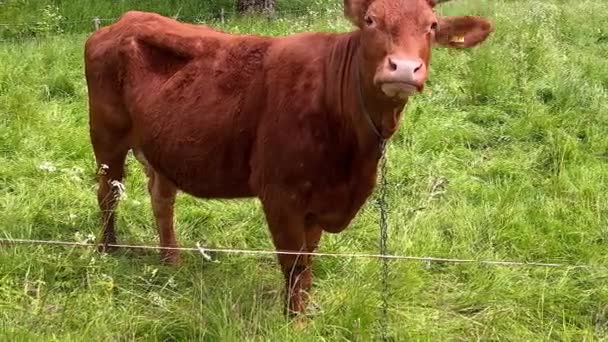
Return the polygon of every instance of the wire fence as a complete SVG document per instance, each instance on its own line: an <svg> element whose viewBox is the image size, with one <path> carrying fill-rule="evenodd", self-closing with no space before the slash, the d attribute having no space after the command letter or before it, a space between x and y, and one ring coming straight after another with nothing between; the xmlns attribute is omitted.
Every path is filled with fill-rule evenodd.
<svg viewBox="0 0 608 342"><path fill-rule="evenodd" d="M108 17L99 16L86 19L70 20L66 19L56 20L43 19L34 21L16 22L9 23L0 21L0 43L7 43L45 39L65 34L88 33L114 22L120 18L112 16ZM304 27L310 27L313 19L321 15L337 12L337 8L331 6L322 11L314 10L307 8L276 10L271 13L257 13L241 14L236 11L227 11L223 10L212 12L200 13L196 15L183 16L179 15L167 16L182 22L197 24L207 24L221 28L225 25L236 23L243 25L247 25L284 18L296 19L304 23Z"/></svg>
<svg viewBox="0 0 608 342"><path fill-rule="evenodd" d="M211 260L209 253L248 255L252 256L273 255L292 255L339 258L348 259L354 258L363 259L380 259L400 261L435 263L468 264L486 265L502 267L531 267L554 268L573 269L596 270L608 271L608 265L594 264L574 264L539 262L531 262L508 260L484 260L478 259L434 257L399 255L389 254L355 253L317 252L308 252L273 250L247 249L223 248L205 247L198 244L194 247L166 247L147 245L115 244L110 244L106 246L120 249L159 250L174 250L199 253L207 260ZM25 239L20 239L0 238L0 246L21 245L54 246L89 248L96 248L104 245L84 242L76 242L53 240Z"/></svg>

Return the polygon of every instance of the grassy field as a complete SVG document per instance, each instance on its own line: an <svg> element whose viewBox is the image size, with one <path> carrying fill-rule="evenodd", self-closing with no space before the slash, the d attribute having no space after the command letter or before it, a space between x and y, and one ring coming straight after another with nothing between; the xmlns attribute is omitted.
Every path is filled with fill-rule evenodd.
<svg viewBox="0 0 608 342"><path fill-rule="evenodd" d="M497 30L485 46L469 51L435 50L428 92L414 99L407 109L405 122L389 147L390 252L407 255L608 265L608 3L595 0L461 0L442 7L443 14L481 14L493 19ZM318 258L316 262L314 300L321 310L305 330L294 330L282 317L280 292L282 279L274 257L214 255L216 262L207 262L194 253L186 255L182 267L161 266L157 253L122 252L111 256L84 249L34 246L0 246L0 340L174 340L195 339L213 341L271 340L282 341L367 341L375 337L380 301L379 262L372 260ZM71 34L13 43L0 43L0 237L85 241L99 230L94 179L95 167L88 134L88 118L82 56L85 34ZM589 270L393 262L390 266L389 332L397 341L416 340L546 340L608 340L608 269ZM259 204L255 200L203 201L179 195L176 212L178 238L183 245L272 249ZM127 197L119 206L119 242L155 245L157 240L142 170L130 156L126 181ZM372 199L346 232L322 238L321 252L376 252L378 244L377 210ZM306 30L344 31L350 28L339 11L309 19L281 19L274 21L228 21L225 30L277 35Z"/></svg>
<svg viewBox="0 0 608 342"><path fill-rule="evenodd" d="M92 28L92 20L97 17L108 23L111 18L116 18L128 10L141 10L152 11L186 21L220 21L221 11L224 10L224 17L230 20L237 16L233 0L166 0L162 1L154 0L132 0L110 1L86 0L2 0L0 4L0 41L10 38L37 37L63 33L83 32ZM322 13L341 5L341 0L279 0L276 4L274 15L282 17L297 15L301 17Z"/></svg>

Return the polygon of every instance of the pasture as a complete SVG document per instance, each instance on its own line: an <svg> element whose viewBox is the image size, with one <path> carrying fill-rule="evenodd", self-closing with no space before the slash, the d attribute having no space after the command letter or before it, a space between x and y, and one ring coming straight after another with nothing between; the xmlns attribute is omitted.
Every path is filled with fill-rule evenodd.
<svg viewBox="0 0 608 342"><path fill-rule="evenodd" d="M443 15L486 15L497 27L485 44L469 51L435 49L426 93L410 99L402 126L388 147L389 252L402 255L600 265L608 264L608 2L585 0L457 0L438 9ZM124 340L293 341L344 340L367 341L378 336L377 322L381 300L380 261L351 258L315 258L313 300L319 307L306 329L296 330L283 319L281 303L282 278L274 257L215 254L211 263L196 253L185 253L181 267L162 266L156 252L121 251L107 256L82 248L0 245L0 336L4 340ZM96 170L89 139L87 97L83 72L83 45L88 33L65 33L38 39L0 42L0 237L88 242L100 229L94 177ZM608 268L578 269L392 261L390 267L388 334L396 340L604 340L608 338ZM176 229L181 245L273 250L257 200L204 201L180 194L176 207ZM125 197L118 207L117 235L120 243L156 245L157 241L143 170L129 155ZM230 20L220 27L230 32L281 35L305 31L344 31L352 29L337 5L327 11L304 17ZM345 233L323 236L319 252L377 252L379 231L376 198L371 198Z"/></svg>

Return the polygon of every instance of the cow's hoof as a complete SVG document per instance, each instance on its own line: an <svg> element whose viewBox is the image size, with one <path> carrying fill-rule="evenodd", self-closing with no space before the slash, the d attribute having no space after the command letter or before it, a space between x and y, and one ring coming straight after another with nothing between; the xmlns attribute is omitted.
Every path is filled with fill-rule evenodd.
<svg viewBox="0 0 608 342"><path fill-rule="evenodd" d="M181 259L179 251L175 250L167 250L169 251L164 250L166 251L161 251L161 258L162 262L168 265L174 266L178 266L181 262Z"/></svg>
<svg viewBox="0 0 608 342"><path fill-rule="evenodd" d="M305 330L309 323L309 319L304 315L299 315L295 317L294 317L292 321L292 325L294 329L294 330L299 331Z"/></svg>

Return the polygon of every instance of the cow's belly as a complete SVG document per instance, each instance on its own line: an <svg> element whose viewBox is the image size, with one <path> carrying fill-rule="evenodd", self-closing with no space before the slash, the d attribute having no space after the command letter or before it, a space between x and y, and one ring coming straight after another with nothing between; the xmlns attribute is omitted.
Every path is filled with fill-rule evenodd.
<svg viewBox="0 0 608 342"><path fill-rule="evenodd" d="M249 183L250 169L243 158L228 157L219 153L214 157L203 154L194 156L185 152L167 150L160 152L155 152L151 147L141 149L146 159L152 168L173 182L180 190L199 198L236 198L253 196Z"/></svg>
<svg viewBox="0 0 608 342"><path fill-rule="evenodd" d="M245 130L226 127L218 124L220 120L215 121L215 127L210 127L192 120L185 120L186 124L180 125L165 125L166 128L144 134L146 138L140 140L137 147L143 154L148 162L155 170L170 180L181 190L194 196L204 198L231 198L248 197L253 195L249 184L250 166L251 140Z"/></svg>
<svg viewBox="0 0 608 342"><path fill-rule="evenodd" d="M241 103L241 94L219 94L218 87L208 86L205 90L195 95L189 87L181 93L161 94L158 100L139 110L140 115L133 121L138 123L136 129L137 143L148 161L153 167L176 185L181 190L199 198L236 198L253 196L249 182L251 149L256 124L254 115L248 114L254 112Z"/></svg>

